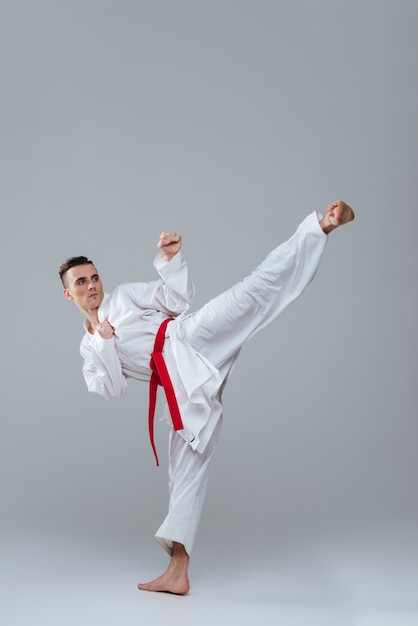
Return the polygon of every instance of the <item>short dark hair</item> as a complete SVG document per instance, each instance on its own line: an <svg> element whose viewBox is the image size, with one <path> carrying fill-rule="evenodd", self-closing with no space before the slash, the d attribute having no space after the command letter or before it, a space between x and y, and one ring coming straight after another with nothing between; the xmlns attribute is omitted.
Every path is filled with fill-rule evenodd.
<svg viewBox="0 0 418 626"><path fill-rule="evenodd" d="M61 264L58 272L61 280L64 286L65 286L64 280L64 276L67 271L73 267L80 265L89 264L94 265L93 261L84 256L75 256L69 258Z"/></svg>

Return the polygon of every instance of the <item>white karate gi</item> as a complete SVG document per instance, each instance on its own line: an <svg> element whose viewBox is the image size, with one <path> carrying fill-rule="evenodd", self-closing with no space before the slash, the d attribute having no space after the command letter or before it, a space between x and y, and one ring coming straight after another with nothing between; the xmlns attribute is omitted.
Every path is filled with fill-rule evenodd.
<svg viewBox="0 0 418 626"><path fill-rule="evenodd" d="M209 467L221 426L222 407L221 394L229 373L241 347L250 337L276 319L285 308L300 295L314 277L328 238L319 225L320 217L315 211L303 221L290 239L273 250L251 274L194 313L186 314L195 294L181 251L169 262L161 251L153 262L161 279L150 283L136 283L118 286L111 294L106 294L99 309L99 322L107 318L116 331L112 339L103 339L97 332L93 335L85 333L80 348L84 361L83 373L89 390L99 393L108 399L120 399L127 390L126 377L149 381L151 373L149 362L157 330L162 321L170 315L176 319L167 326L164 356L176 394L184 426L182 431L170 430L169 455L169 513L155 535L157 540L170 555L174 541L182 543L190 556L199 523L206 491ZM171 422L167 409L164 417Z"/></svg>

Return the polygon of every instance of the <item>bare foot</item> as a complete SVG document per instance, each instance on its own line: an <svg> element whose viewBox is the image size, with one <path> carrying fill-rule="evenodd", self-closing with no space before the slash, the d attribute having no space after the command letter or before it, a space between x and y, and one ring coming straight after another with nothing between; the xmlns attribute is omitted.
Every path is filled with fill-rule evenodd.
<svg viewBox="0 0 418 626"><path fill-rule="evenodd" d="M163 575L148 583L138 584L138 589L148 591L172 593L172 594L181 595L187 594L190 588L188 574L189 556L186 551L184 545L174 541L172 556L168 567L166 571Z"/></svg>
<svg viewBox="0 0 418 626"><path fill-rule="evenodd" d="M347 223L353 220L355 216L353 211L349 205L340 200L332 203L326 208L327 214L320 222L321 227L326 234L330 233L334 229Z"/></svg>
<svg viewBox="0 0 418 626"><path fill-rule="evenodd" d="M148 591L172 593L178 595L183 595L188 593L190 586L187 573L181 572L170 571L170 566L167 571L163 575L148 583L138 584L138 589Z"/></svg>

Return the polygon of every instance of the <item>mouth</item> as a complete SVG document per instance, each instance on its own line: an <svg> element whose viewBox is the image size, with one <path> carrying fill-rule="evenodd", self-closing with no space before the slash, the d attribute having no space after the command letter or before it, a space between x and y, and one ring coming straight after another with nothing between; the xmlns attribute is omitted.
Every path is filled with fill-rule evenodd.
<svg viewBox="0 0 418 626"><path fill-rule="evenodd" d="M98 292L94 292L94 293L89 294L89 298L96 297L100 294L96 293Z"/></svg>

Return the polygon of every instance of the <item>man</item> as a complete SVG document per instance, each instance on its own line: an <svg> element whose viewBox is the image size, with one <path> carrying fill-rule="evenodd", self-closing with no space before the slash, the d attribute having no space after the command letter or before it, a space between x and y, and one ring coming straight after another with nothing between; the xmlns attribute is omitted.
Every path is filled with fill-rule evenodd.
<svg viewBox="0 0 418 626"><path fill-rule="evenodd" d="M138 585L139 589L184 594L189 592L188 565L205 497L209 467L221 426L222 409L221 398L225 383L242 345L252 336L277 318L282 311L301 294L314 277L327 242L327 235L336 228L354 219L353 210L341 200L327 206L325 218L314 212L305 219L291 238L271 252L251 274L197 311L186 314L194 298L194 290L181 251L182 239L178 233L163 232L158 243L159 252L153 263L161 278L149 283L135 283L118 286L110 295L104 292L101 280L93 262L85 257L72 257L62 264L59 273L64 286L64 296L78 306L85 318L85 332L80 349L84 361L83 372L89 390L99 393L108 399L121 399L126 391L128 377L150 382L150 433L155 455L158 460L153 441L152 408L156 384L163 384L168 403L165 416L170 425L169 465L170 491L169 513L154 537L171 557L168 568L160 577L148 583Z"/></svg>

